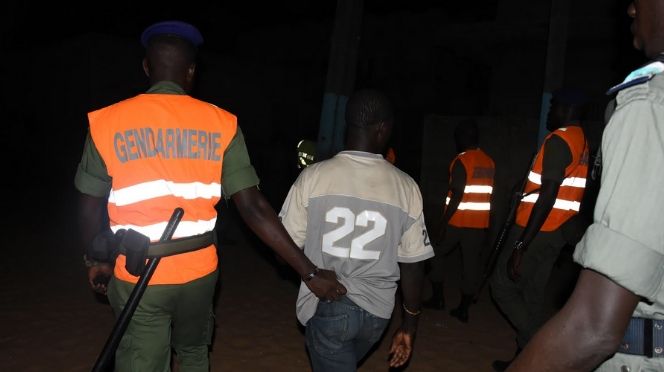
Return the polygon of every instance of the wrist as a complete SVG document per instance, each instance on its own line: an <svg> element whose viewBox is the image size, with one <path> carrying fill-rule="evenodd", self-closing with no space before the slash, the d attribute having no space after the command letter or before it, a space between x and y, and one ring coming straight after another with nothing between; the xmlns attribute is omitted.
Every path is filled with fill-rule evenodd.
<svg viewBox="0 0 664 372"><path fill-rule="evenodd" d="M413 312L410 308L407 312L404 308L401 324L399 328L403 331L409 334L414 335L416 332L418 326L419 316L421 314L421 310L414 312L418 315L413 315L408 312L409 311Z"/></svg>
<svg viewBox="0 0 664 372"><path fill-rule="evenodd" d="M526 245L523 240L518 240L514 242L513 246L513 250L516 251L525 252L526 250Z"/></svg>
<svg viewBox="0 0 664 372"><path fill-rule="evenodd" d="M84 254L83 257L83 261L86 267L88 268L95 267L101 265L101 262L88 258L87 254Z"/></svg>
<svg viewBox="0 0 664 372"><path fill-rule="evenodd" d="M314 266L314 267L312 270L305 274L301 276L302 281L307 282L311 281L317 275L320 270L318 267Z"/></svg>
<svg viewBox="0 0 664 372"><path fill-rule="evenodd" d="M406 317L418 317L420 316L422 312L421 307L417 309L413 309L409 308L404 304L406 303L402 303L403 310Z"/></svg>

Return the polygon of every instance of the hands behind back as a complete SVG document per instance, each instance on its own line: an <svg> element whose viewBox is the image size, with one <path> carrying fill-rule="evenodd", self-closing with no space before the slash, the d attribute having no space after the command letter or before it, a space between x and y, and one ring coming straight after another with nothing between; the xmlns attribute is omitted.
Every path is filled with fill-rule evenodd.
<svg viewBox="0 0 664 372"><path fill-rule="evenodd" d="M337 280L336 274L333 270L318 269L315 275L309 280L304 281L308 288L320 299L326 301L333 301L337 300L347 292L345 287Z"/></svg>

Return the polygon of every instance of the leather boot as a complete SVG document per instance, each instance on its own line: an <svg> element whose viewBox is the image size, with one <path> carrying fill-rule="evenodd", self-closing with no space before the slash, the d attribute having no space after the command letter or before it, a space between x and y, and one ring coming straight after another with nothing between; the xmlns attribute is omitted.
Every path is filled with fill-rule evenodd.
<svg viewBox="0 0 664 372"><path fill-rule="evenodd" d="M450 315L458 319L464 323L468 323L469 316L468 311L470 305L471 305L474 296L470 295L462 294L461 301L458 307L450 311Z"/></svg>
<svg viewBox="0 0 664 372"><path fill-rule="evenodd" d="M438 310L443 310L445 307L445 303L443 289L443 282L432 282L432 294L431 298L423 303L424 307L433 309Z"/></svg>
<svg viewBox="0 0 664 372"><path fill-rule="evenodd" d="M519 354L522 350L521 348L517 348L517 349L512 359L508 360L495 360L492 364L493 369L497 372L501 372L505 371Z"/></svg>

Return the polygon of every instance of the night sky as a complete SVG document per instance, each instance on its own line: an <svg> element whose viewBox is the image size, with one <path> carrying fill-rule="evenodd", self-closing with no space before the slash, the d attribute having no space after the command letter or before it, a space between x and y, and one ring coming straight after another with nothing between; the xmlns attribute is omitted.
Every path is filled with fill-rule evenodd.
<svg viewBox="0 0 664 372"><path fill-rule="evenodd" d="M200 55L197 84L193 95L238 114L252 158L271 202L277 207L295 176L294 144L302 138L317 138L337 1L292 0L275 2L231 1L171 3L141 2L85 3L77 6L52 3L7 1L2 17L3 82L0 109L12 126L5 126L5 153L21 153L22 164L10 163L9 168L26 176L47 175L46 179L69 191L87 127L85 113L141 92L148 87L140 66L142 52L138 37L147 24L166 19L181 19L197 25L206 39ZM423 123L430 116L512 118L537 121L545 71L549 2L516 1L444 2L429 0L405 1L365 0L356 73L355 88L371 87L384 90L392 99L397 110L398 127L392 141L400 167L419 181L422 176L422 149ZM602 93L644 60L640 53L632 49L625 0L571 2L563 83L582 87L593 97L591 120L600 121L607 98ZM40 165L43 154L21 152L20 146L7 138L18 133L31 138L38 148L58 148L49 158L58 163ZM53 147L54 137L61 146Z"/></svg>
<svg viewBox="0 0 664 372"><path fill-rule="evenodd" d="M190 22L198 26L206 38L206 48L227 51L229 46L234 44L238 34L257 29L266 29L287 25L295 25L308 22L331 23L335 15L336 1L330 0L315 1L301 0L289 0L275 2L241 1L220 1L212 2L190 1L185 3L135 2L130 1L107 3L88 2L75 6L64 6L54 3L8 1L5 28L5 45L11 48L28 46L34 43L42 44L87 33L109 33L130 38L135 36L151 23L167 19L178 19ZM384 15L396 12L407 12L424 13L434 11L457 13L458 18L464 20L486 18L496 7L497 0L484 1L485 6L475 15L475 6L461 3L443 4L439 1L429 0L400 1L394 0L367 0L364 7L366 14Z"/></svg>

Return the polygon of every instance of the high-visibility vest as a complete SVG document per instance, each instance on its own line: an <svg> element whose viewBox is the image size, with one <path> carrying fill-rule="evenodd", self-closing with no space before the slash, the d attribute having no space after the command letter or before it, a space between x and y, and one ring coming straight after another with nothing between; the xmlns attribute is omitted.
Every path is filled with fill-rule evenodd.
<svg viewBox="0 0 664 372"><path fill-rule="evenodd" d="M490 204L494 183L495 165L493 160L485 153L479 149L472 149L461 153L453 160L450 166L450 175L456 161L460 161L465 170L466 176L466 181L461 201L457 209L450 219L449 224L457 227L474 228L486 228L489 226ZM451 191L448 191L448 195L446 199L446 208L451 199Z"/></svg>
<svg viewBox="0 0 664 372"><path fill-rule="evenodd" d="M108 213L111 229L115 232L121 229L132 229L147 236L153 241L158 241L174 209L180 206L185 212L172 238L192 236L214 230L217 218L216 204L220 200L223 156L237 130L237 121L235 116L213 105L185 95L157 94L142 94L88 114L92 139L103 160L112 179L112 187L108 200ZM216 270L218 260L214 244L199 250L162 258L149 284L181 284L204 276ZM128 273L125 268L126 256L118 255L113 273L118 279L136 283L138 278Z"/></svg>
<svg viewBox="0 0 664 372"><path fill-rule="evenodd" d="M516 223L522 227L526 226L533 207L539 196L539 191L542 183L541 179L545 144L552 135L557 135L566 142L572 155L572 160L565 170L565 177L562 181L553 207L540 231L554 231L579 211L585 188L588 169L588 161L589 151L587 142L582 128L578 126L568 126L556 130L547 136L537 155L536 159L528 176L528 180L524 192L524 197L521 201L517 210Z"/></svg>
<svg viewBox="0 0 664 372"><path fill-rule="evenodd" d="M396 160L396 155L395 150L391 147L390 146L387 150L386 154L385 159L392 164L395 164Z"/></svg>

